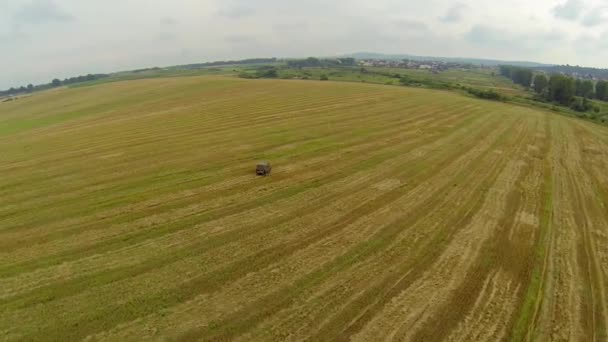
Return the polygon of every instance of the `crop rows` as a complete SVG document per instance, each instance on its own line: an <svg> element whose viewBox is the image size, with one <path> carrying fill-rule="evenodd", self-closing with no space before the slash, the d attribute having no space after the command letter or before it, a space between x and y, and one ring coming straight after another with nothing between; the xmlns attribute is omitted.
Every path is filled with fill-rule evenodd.
<svg viewBox="0 0 608 342"><path fill-rule="evenodd" d="M132 81L54 91L0 105L0 259L0 340L138 340L142 338L188 340L383 340L529 340L600 341L608 339L608 130L599 126L522 107L471 99L454 93L374 85L325 82L241 80L229 78L193 77ZM258 159L269 159L274 169L271 177L256 177L252 169Z"/></svg>

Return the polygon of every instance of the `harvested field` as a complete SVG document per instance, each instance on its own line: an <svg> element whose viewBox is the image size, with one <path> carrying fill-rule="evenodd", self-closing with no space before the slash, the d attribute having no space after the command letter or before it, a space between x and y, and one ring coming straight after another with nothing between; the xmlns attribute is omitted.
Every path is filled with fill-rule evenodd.
<svg viewBox="0 0 608 342"><path fill-rule="evenodd" d="M507 104L477 100L448 92L364 84L303 81L245 80L220 77L182 77L121 82L49 92L0 105L0 340L97 340L134 341L139 339L270 341L296 340L515 341L607 341L608 319L608 129L587 122ZM256 160L270 160L274 169L271 177L255 177Z"/></svg>

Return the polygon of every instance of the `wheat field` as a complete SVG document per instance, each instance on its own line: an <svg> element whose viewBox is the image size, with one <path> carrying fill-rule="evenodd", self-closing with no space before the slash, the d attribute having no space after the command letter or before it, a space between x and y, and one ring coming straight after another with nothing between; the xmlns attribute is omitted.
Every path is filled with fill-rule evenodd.
<svg viewBox="0 0 608 342"><path fill-rule="evenodd" d="M267 341L382 340L409 341L608 341L608 129L594 124L519 106L479 100L448 92L367 84L279 80L248 80L209 76L150 79L50 91L0 105L0 340L83 340L136 341L141 339ZM255 177L255 162L268 159L274 168L271 177Z"/></svg>

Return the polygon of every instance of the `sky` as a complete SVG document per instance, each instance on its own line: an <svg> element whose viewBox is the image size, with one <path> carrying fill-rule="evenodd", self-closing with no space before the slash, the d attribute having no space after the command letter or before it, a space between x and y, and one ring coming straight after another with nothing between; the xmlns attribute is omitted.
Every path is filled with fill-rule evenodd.
<svg viewBox="0 0 608 342"><path fill-rule="evenodd" d="M229 59L268 57L334 56L357 52L398 53L431 56L487 58L604 67L608 67L608 0L455 0L309 0L305 1L275 0L0 0L0 89L28 84L46 83L55 78L62 78L89 73L101 73L132 69Z"/></svg>

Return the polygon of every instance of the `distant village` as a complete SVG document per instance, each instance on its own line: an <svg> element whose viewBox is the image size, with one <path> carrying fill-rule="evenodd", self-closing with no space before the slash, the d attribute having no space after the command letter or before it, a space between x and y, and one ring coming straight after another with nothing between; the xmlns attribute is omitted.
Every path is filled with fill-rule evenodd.
<svg viewBox="0 0 608 342"><path fill-rule="evenodd" d="M489 65L466 63L450 62L435 60L431 61L419 60L410 60L406 59L402 60L390 59L362 59L357 61L358 65L362 67L379 67L394 68L413 69L426 70L436 73L452 69L463 69L467 70L474 69L496 69L496 65ZM603 80L608 80L608 70L604 69L588 68L568 65L560 66L546 66L528 67L537 72L541 72L547 74L560 74L577 79L594 81Z"/></svg>
<svg viewBox="0 0 608 342"><path fill-rule="evenodd" d="M408 59L399 60L369 59L358 60L358 64L363 67L383 67L394 68L415 69L426 70L437 73L451 69L461 69L486 68L483 66L475 66L469 63L462 63L439 61L406 60Z"/></svg>

